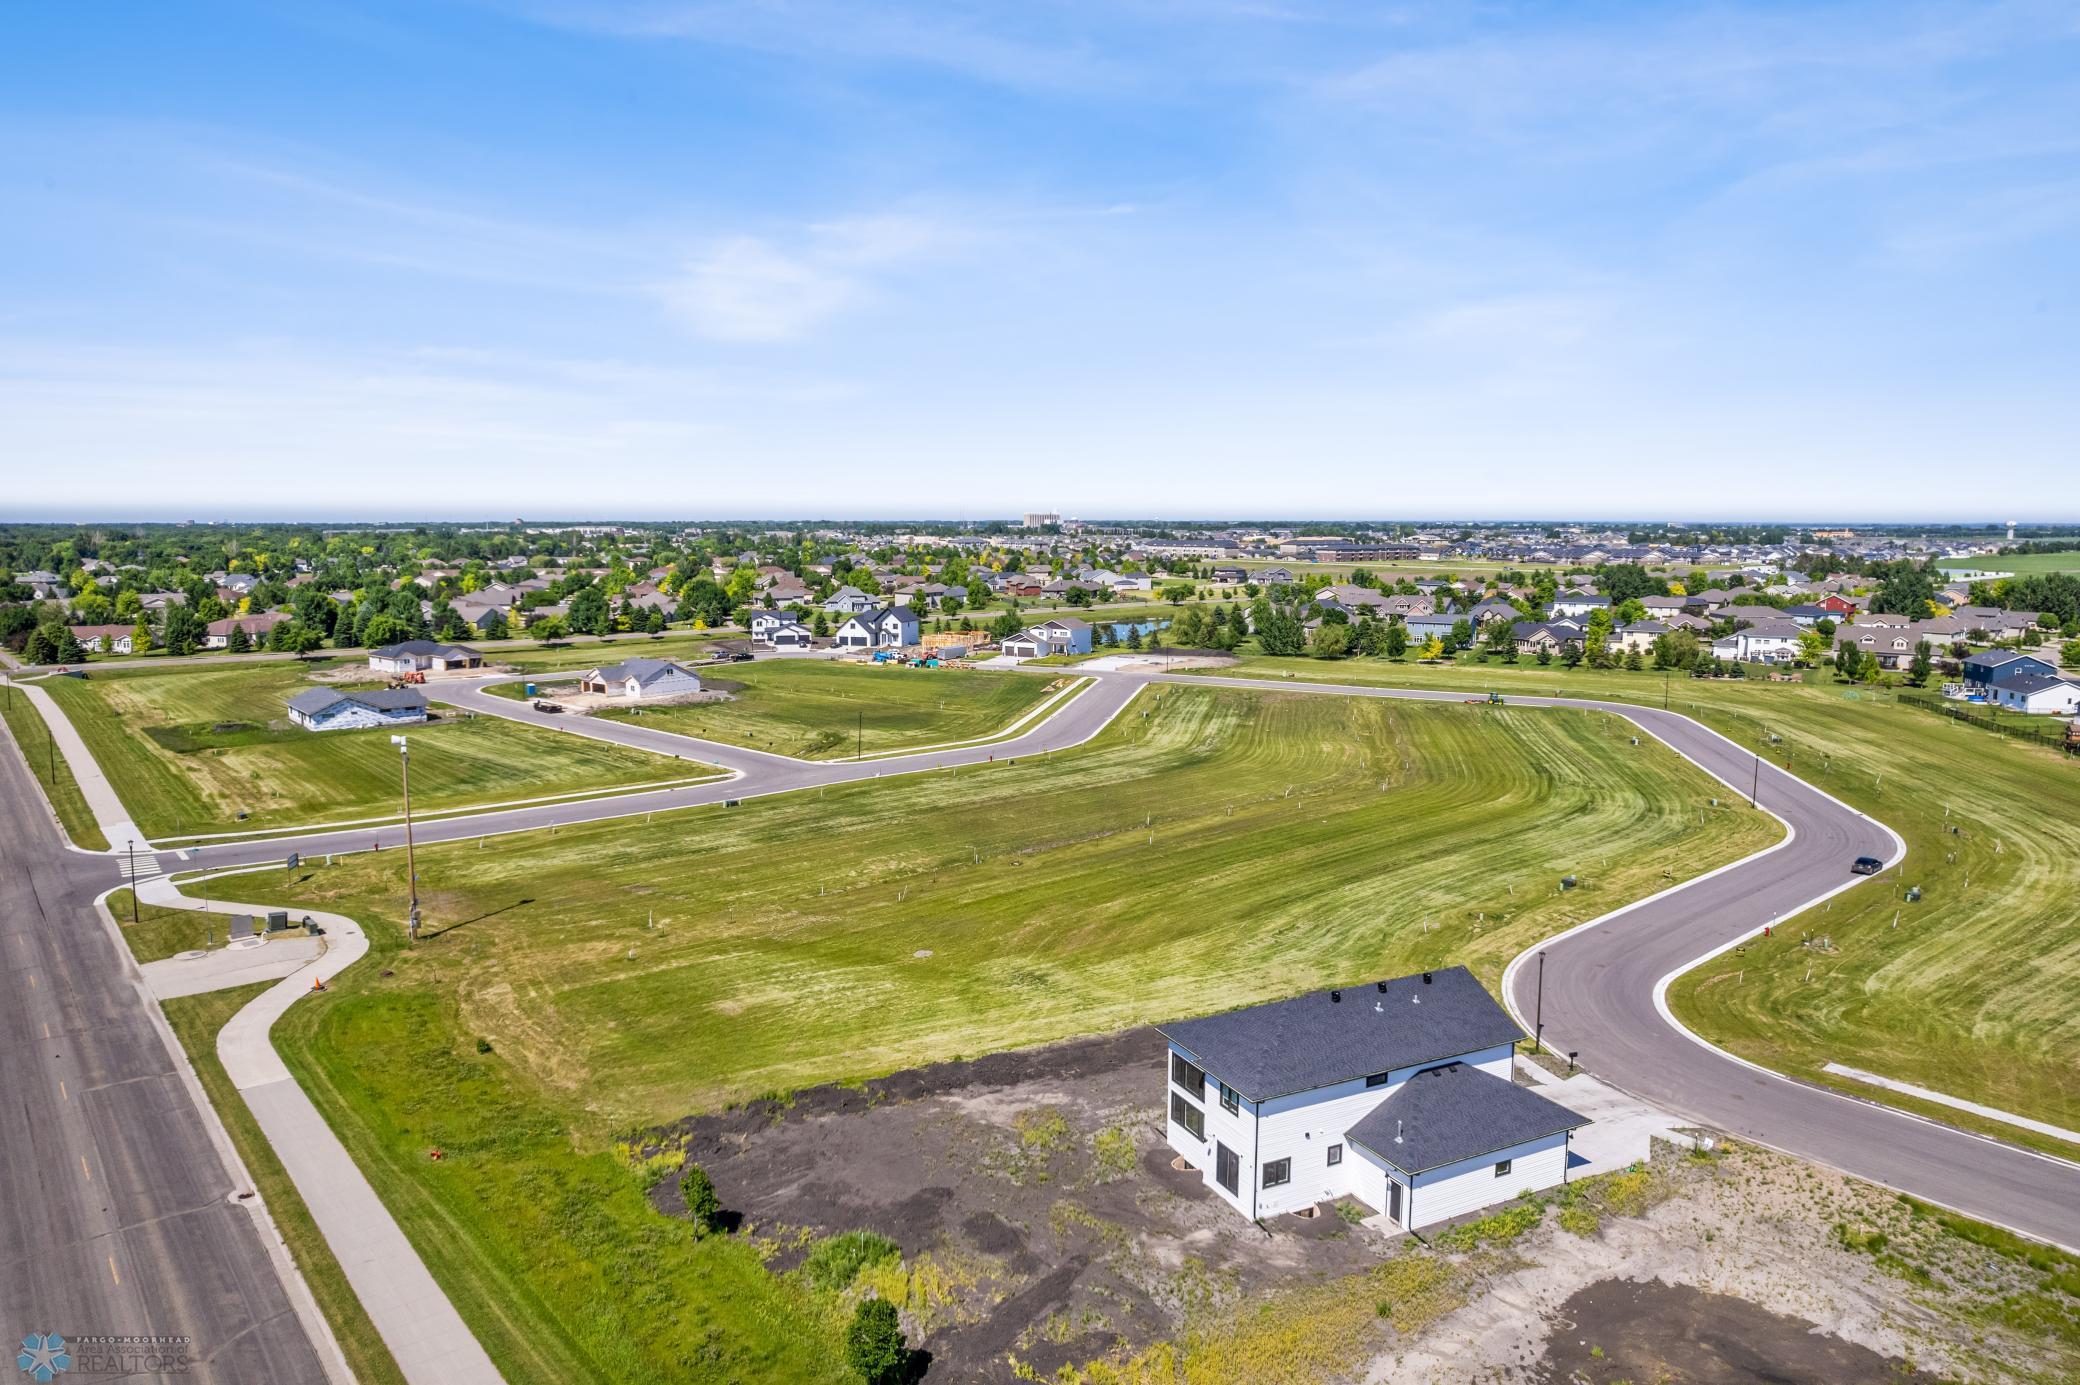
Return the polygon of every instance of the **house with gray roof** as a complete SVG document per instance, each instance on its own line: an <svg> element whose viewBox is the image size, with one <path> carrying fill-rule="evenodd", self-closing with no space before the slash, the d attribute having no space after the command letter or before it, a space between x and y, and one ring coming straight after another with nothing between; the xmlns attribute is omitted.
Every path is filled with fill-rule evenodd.
<svg viewBox="0 0 2080 1385"><path fill-rule="evenodd" d="M1398 1226L1417 1229L1567 1181L1571 1132L1588 1119L1513 1083L1514 1046L1525 1034L1466 968L1455 967L1284 1000L1157 1026L1167 1042L1167 1139L1216 1195L1253 1220L1348 1196L1374 1208Z"/></svg>
<svg viewBox="0 0 2080 1385"><path fill-rule="evenodd" d="M367 728L422 723L428 719L426 698L411 688L356 690L322 687L301 691L290 698L287 705L290 720L307 730L320 731Z"/></svg>
<svg viewBox="0 0 2080 1385"><path fill-rule="evenodd" d="M648 658L630 658L618 664L596 668L583 675L580 684L581 692L636 700L648 700L702 691L701 680L695 672L672 661Z"/></svg>

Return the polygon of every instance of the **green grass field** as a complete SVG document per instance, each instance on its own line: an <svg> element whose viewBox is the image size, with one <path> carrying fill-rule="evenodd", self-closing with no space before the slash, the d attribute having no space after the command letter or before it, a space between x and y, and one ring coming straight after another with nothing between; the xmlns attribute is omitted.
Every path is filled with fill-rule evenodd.
<svg viewBox="0 0 2080 1385"><path fill-rule="evenodd" d="M75 844L91 850L105 850L109 845L63 756L59 754L44 719L23 693L10 687L0 694L0 712L30 771L52 805L65 832Z"/></svg>
<svg viewBox="0 0 2080 1385"><path fill-rule="evenodd" d="M1939 560L1935 566L1946 571L1973 570L2012 572L2020 576L2059 573L2080 573L2080 552L2034 553L1984 556L1977 558Z"/></svg>
<svg viewBox="0 0 2080 1385"><path fill-rule="evenodd" d="M429 931L409 952L382 926L401 885L388 853L303 872L289 889L235 876L215 887L281 903L324 905L370 920L377 954L286 1017L276 1040L509 1378L644 1381L684 1378L694 1360L713 1378L822 1381L838 1377L829 1307L763 1270L748 1246L692 1236L650 1212L613 1132L739 1097L1202 1011L1324 984L1465 961L1490 982L1526 941L1775 840L1775 824L1747 811L1697 812L1715 786L1659 746L1632 747L1610 718L1176 688L1146 695L1089 747L1057 757L747 801L745 805L505 840L496 851L436 846L419 857ZM1561 896L1560 873L1580 874L1583 887Z"/></svg>
<svg viewBox="0 0 2080 1385"><path fill-rule="evenodd" d="M803 661L766 661L704 670L704 686L733 693L732 700L640 709L617 709L599 714L621 720L639 716L644 725L803 758L835 759L992 736L1040 704L1061 682L1049 678L987 671Z"/></svg>
<svg viewBox="0 0 2080 1385"><path fill-rule="evenodd" d="M54 679L46 684L91 750L140 828L154 838L396 816L399 810L398 753L384 730L308 732L286 723L286 698L310 685L294 664L250 664L222 669L109 673L88 680ZM700 765L666 763L644 753L487 717L468 720L449 717L411 730L414 811L425 812L560 793L618 788L699 775Z"/></svg>
<svg viewBox="0 0 2080 1385"><path fill-rule="evenodd" d="M229 920L225 915L193 910L172 909L137 901L133 920L133 896L129 888L121 888L106 898L106 907L119 924L126 943L138 963L163 960L183 951L223 946L228 940Z"/></svg>
<svg viewBox="0 0 2080 1385"><path fill-rule="evenodd" d="M403 1376L285 1170L216 1055L216 1036L238 1010L276 983L267 980L247 986L166 1001L162 1007L198 1079L219 1116L319 1308L331 1326L355 1380L367 1385L402 1385Z"/></svg>
<svg viewBox="0 0 2080 1385"><path fill-rule="evenodd" d="M1868 688L1852 688L1823 677L1807 685L1673 679L1666 686L1670 703L1748 746L1777 734L1771 758L1902 833L1909 852L1900 880L1925 892L1917 905L1896 900L1892 876L1779 927L1774 942L1728 955L1681 980L1670 992L1677 1011L1702 1035L1758 1062L1867 1096L1879 1094L1821 1072L1831 1060L2071 1128L2080 1128L2080 1002L2080 928L2069 899L2080 849L2080 760L1953 721ZM1499 665L1458 668L1378 661L1248 660L1234 672L1305 679L1596 696L1661 706L1665 683L1660 675ZM2072 1148L2020 1129L1922 1105L1928 1115L2069 1154ZM1835 951L1815 954L1797 946L1804 931L1831 936Z"/></svg>

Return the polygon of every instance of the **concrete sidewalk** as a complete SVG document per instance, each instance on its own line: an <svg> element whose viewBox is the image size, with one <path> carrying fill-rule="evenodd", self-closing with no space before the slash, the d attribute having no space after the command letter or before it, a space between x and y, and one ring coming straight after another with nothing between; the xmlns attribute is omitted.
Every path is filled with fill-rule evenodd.
<svg viewBox="0 0 2080 1385"><path fill-rule="evenodd" d="M141 972L154 997L162 1001L286 977L308 965L326 949L324 939L285 935L245 945L215 947L202 956L178 956L142 964Z"/></svg>
<svg viewBox="0 0 2080 1385"><path fill-rule="evenodd" d="M128 843L134 842L142 849L149 840L141 833L67 716L46 690L31 683L15 682L16 686L39 712L79 786L86 803L109 842L112 851L120 854Z"/></svg>
<svg viewBox="0 0 2080 1385"><path fill-rule="evenodd" d="M240 1010L218 1035L217 1055L241 1093L404 1376L415 1385L490 1385L503 1379L318 1109L300 1087L270 1041L274 1023L320 979L328 981L367 954L368 941L358 923L342 915L301 910L325 929L325 951ZM160 878L140 885L141 898L164 907L201 909L201 901L186 899L170 882Z"/></svg>

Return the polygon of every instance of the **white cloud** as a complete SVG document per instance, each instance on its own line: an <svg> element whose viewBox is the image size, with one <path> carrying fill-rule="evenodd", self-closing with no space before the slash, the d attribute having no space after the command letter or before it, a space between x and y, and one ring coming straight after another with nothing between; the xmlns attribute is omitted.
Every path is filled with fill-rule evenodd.
<svg viewBox="0 0 2080 1385"><path fill-rule="evenodd" d="M812 224L798 237L800 247L786 250L764 238L744 234L715 242L693 255L678 278L663 286L660 293L671 311L701 336L726 342L775 343L802 340L834 318L874 298L882 275L946 252L966 239L966 232L940 221L903 212L854 217Z"/></svg>

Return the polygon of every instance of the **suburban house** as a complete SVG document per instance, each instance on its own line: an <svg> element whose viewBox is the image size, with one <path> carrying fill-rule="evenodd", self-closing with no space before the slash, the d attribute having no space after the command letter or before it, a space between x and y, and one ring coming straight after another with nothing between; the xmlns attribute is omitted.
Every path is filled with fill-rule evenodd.
<svg viewBox="0 0 2080 1385"><path fill-rule="evenodd" d="M70 627L71 634L86 652L132 654L134 625L104 624L100 625L78 625Z"/></svg>
<svg viewBox="0 0 2080 1385"><path fill-rule="evenodd" d="M854 649L900 648L917 643L920 626L916 612L907 605L891 605L852 616L838 628L834 639L838 647Z"/></svg>
<svg viewBox="0 0 2080 1385"><path fill-rule="evenodd" d="M1525 1035L1465 967L1454 967L1157 1026L1168 1043L1168 1142L1218 1195L1252 1220L1348 1196L1370 1206L1400 1227L1416 1229L1567 1181L1570 1133L1588 1120L1512 1081L1514 1046Z"/></svg>
<svg viewBox="0 0 2080 1385"><path fill-rule="evenodd" d="M1238 585L1248 580L1248 569L1236 566L1217 566L1212 569L1212 580L1217 583Z"/></svg>
<svg viewBox="0 0 2080 1385"><path fill-rule="evenodd" d="M1609 598L1593 593L1578 591L1566 591L1557 594L1548 609L1548 617L1552 620L1569 619L1584 620L1593 610L1608 610L1612 604Z"/></svg>
<svg viewBox="0 0 2080 1385"><path fill-rule="evenodd" d="M749 630L754 641L772 648L808 648L813 638L811 630L785 611L756 611L749 618Z"/></svg>
<svg viewBox="0 0 2080 1385"><path fill-rule="evenodd" d="M359 690L315 688L296 693L287 703L290 720L309 730L359 729L426 722L427 702L422 694L410 688Z"/></svg>
<svg viewBox="0 0 2080 1385"><path fill-rule="evenodd" d="M2073 715L2080 712L2080 683L2062 675L2023 672L2002 678L1991 685L1990 694L1996 705L2025 713L2057 715Z"/></svg>
<svg viewBox="0 0 2080 1385"><path fill-rule="evenodd" d="M1263 586L1284 585L1291 585L1294 579L1290 569L1283 567L1270 567L1255 573L1255 581Z"/></svg>
<svg viewBox="0 0 2080 1385"><path fill-rule="evenodd" d="M1803 631L1794 623L1786 620L1742 627L1733 634L1714 641L1712 647L1713 657L1747 663L1790 663L1799 656Z"/></svg>
<svg viewBox="0 0 2080 1385"><path fill-rule="evenodd" d="M1024 630L1003 642L1001 652L1007 656L1023 658L1073 654L1087 654L1092 652L1092 631L1087 622L1074 618L1054 618Z"/></svg>
<svg viewBox="0 0 2080 1385"><path fill-rule="evenodd" d="M1971 655L1963 660L1963 673L1966 684L1974 691L1987 692L1996 684L2021 675L2056 676L2058 671L2048 662L2038 657L2013 651L1987 651Z"/></svg>
<svg viewBox="0 0 2080 1385"><path fill-rule="evenodd" d="M411 640L372 649L369 653L368 664L373 671L395 674L481 668L484 662L481 653L467 647L426 640Z"/></svg>
<svg viewBox="0 0 2080 1385"><path fill-rule="evenodd" d="M597 668L583 675L580 684L580 692L622 697L631 700L646 700L701 691L701 680L695 672L671 661L646 658L631 658L619 664Z"/></svg>
<svg viewBox="0 0 2080 1385"><path fill-rule="evenodd" d="M1562 620L1544 622L1520 621L1512 623L1511 632L1515 647L1520 654L1536 654L1543 649L1558 654L1569 644L1583 644L1584 638L1583 629L1572 620Z"/></svg>
<svg viewBox="0 0 2080 1385"><path fill-rule="evenodd" d="M860 614L873 611L879 605L875 598L866 595L854 587L847 585L838 589L822 604L825 611L849 614Z"/></svg>
<svg viewBox="0 0 2080 1385"><path fill-rule="evenodd" d="M293 618L290 613L282 611L268 611L214 621L207 623L203 647L207 649L222 649L228 646L232 629L236 627L242 628L250 641L256 645L264 642L274 627Z"/></svg>
<svg viewBox="0 0 2080 1385"><path fill-rule="evenodd" d="M1513 624L1520 618L1520 612L1511 602L1494 598L1480 600L1466 613L1474 621L1477 628L1498 620L1507 621Z"/></svg>
<svg viewBox="0 0 2080 1385"><path fill-rule="evenodd" d="M1670 627L1660 621L1644 619L1632 624L1619 627L1613 631L1607 642L1607 649L1615 653L1637 652L1643 655L1651 653L1655 640L1661 635L1669 632Z"/></svg>
<svg viewBox="0 0 2080 1385"><path fill-rule="evenodd" d="M1419 644L1433 637L1447 641L1452 638L1454 626L1459 621L1468 617L1447 612L1412 615L1405 618L1404 624L1409 640Z"/></svg>

